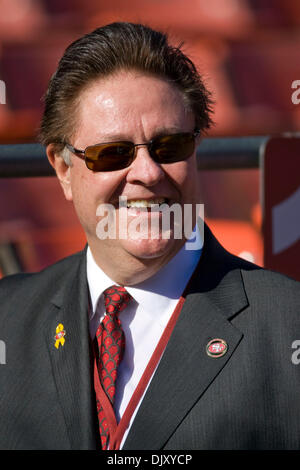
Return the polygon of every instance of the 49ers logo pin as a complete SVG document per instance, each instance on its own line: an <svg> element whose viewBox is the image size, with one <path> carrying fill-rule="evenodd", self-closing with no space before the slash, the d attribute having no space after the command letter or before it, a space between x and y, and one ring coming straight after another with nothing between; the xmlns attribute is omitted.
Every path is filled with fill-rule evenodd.
<svg viewBox="0 0 300 470"><path fill-rule="evenodd" d="M208 355L209 356L215 358L221 357L227 352L228 348L228 346L225 340L219 338L215 338L208 343L206 347L206 351Z"/></svg>
<svg viewBox="0 0 300 470"><path fill-rule="evenodd" d="M63 346L65 342L65 338L66 332L65 332L63 324L60 323L56 328L56 333L54 337L55 341L55 347L58 349L60 345Z"/></svg>

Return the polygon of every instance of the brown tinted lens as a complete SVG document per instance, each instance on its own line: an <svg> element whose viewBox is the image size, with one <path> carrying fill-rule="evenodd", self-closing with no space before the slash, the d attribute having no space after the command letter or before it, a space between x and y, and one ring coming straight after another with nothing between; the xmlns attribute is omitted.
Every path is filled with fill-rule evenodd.
<svg viewBox="0 0 300 470"><path fill-rule="evenodd" d="M91 146L86 148L85 154L86 158L86 164L88 168L94 171L113 171L122 169L128 167L131 163L133 159L134 155L134 145L129 142L116 142L114 143L102 144Z"/></svg>
<svg viewBox="0 0 300 470"><path fill-rule="evenodd" d="M150 152L153 159L160 163L170 163L184 160L191 156L194 151L195 145L195 139L193 134L189 133L182 133L180 134L175 134L167 136L160 137L153 140L150 148Z"/></svg>

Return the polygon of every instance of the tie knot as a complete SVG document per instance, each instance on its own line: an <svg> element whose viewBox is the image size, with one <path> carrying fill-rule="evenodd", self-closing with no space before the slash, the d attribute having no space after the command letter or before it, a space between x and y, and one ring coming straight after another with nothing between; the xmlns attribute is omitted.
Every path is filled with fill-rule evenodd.
<svg viewBox="0 0 300 470"><path fill-rule="evenodd" d="M125 288L121 286L113 285L105 290L103 293L104 295L104 301L105 305L106 313L110 315L116 315L120 313L127 306L131 299L131 295L127 292Z"/></svg>

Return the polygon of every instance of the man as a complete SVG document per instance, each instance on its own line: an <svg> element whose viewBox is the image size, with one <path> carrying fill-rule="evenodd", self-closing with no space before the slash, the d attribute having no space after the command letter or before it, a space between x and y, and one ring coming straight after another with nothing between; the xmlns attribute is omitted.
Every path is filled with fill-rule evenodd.
<svg viewBox="0 0 300 470"><path fill-rule="evenodd" d="M300 323L300 284L279 274L269 272L231 255L223 249L201 219L197 222L198 186L195 148L202 134L211 125L211 99L193 65L180 49L168 45L165 35L140 25L116 23L97 29L69 46L50 82L41 129L41 140L45 144L48 158L55 170L67 200L72 201L87 238L86 249L36 274L21 274L3 279L0 284L0 331L7 350L6 364L1 366L0 447L6 449L173 449L294 449L299 447L300 425L300 376L298 367L292 359L292 343L297 339ZM189 246L192 228L205 245ZM177 237L177 228L191 227ZM168 225L163 224L165 214L170 216Z"/></svg>

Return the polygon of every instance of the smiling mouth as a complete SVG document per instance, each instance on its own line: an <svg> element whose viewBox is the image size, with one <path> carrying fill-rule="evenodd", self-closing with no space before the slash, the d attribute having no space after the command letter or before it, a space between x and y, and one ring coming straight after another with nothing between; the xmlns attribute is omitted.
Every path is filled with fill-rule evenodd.
<svg viewBox="0 0 300 470"><path fill-rule="evenodd" d="M158 206L164 204L168 204L168 200L167 198L163 198L159 197L161 198L145 199L134 199L127 201L127 208L145 208L150 209L154 207L152 206Z"/></svg>
<svg viewBox="0 0 300 470"><path fill-rule="evenodd" d="M119 208L135 209L136 210L141 211L160 210L160 206L164 205L163 206L163 208L166 208L166 204L169 207L170 199L164 197L160 197L148 199L132 199L128 200L127 197L122 197L122 195L119 199Z"/></svg>

